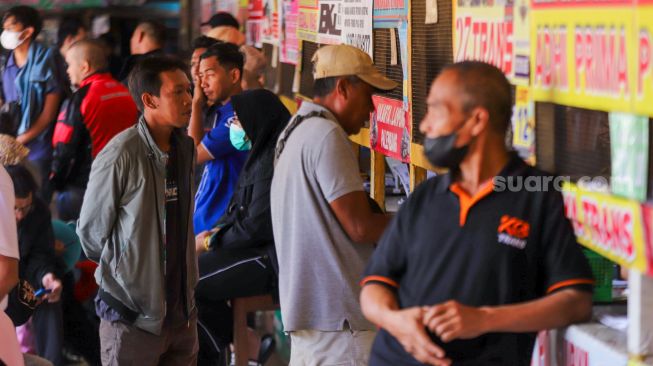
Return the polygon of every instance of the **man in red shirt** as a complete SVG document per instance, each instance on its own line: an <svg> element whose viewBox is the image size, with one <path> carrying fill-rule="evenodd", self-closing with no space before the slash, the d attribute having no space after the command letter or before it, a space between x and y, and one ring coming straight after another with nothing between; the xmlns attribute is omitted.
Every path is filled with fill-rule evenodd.
<svg viewBox="0 0 653 366"><path fill-rule="evenodd" d="M50 177L50 181L54 189L59 192L56 199L59 216L62 220L73 220L78 217L84 192L88 181L92 160L113 137L125 129L134 125L138 117L138 111L126 87L113 78L107 70L107 60L101 44L93 40L83 40L72 45L66 55L67 71L73 86L78 88L69 99L65 101L58 118L53 138L54 151Z"/></svg>

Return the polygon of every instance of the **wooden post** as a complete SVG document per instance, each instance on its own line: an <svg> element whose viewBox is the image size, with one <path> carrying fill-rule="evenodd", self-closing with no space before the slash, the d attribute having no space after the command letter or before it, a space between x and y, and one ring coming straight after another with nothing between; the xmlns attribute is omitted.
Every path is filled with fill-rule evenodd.
<svg viewBox="0 0 653 366"><path fill-rule="evenodd" d="M425 180L426 180L427 173L426 169L420 167L412 164L410 164L410 191L413 192L417 186Z"/></svg>
<svg viewBox="0 0 653 366"><path fill-rule="evenodd" d="M371 186L370 190L371 196L384 211L385 209L385 159L384 155L373 150L370 150L371 154L371 168L370 166L371 175L370 180Z"/></svg>

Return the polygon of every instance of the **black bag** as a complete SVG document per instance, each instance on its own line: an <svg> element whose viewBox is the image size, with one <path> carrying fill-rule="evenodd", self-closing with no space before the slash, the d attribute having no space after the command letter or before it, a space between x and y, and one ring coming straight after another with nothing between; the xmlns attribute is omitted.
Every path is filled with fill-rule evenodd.
<svg viewBox="0 0 653 366"><path fill-rule="evenodd" d="M8 303L5 311L16 327L22 325L28 321L38 304L38 298L35 296L33 287L32 287L27 280L19 279L18 283L8 295Z"/></svg>
<svg viewBox="0 0 653 366"><path fill-rule="evenodd" d="M18 130L21 120L21 109L20 104L17 100L12 102L4 103L0 109L0 134L6 134L15 137L17 136Z"/></svg>

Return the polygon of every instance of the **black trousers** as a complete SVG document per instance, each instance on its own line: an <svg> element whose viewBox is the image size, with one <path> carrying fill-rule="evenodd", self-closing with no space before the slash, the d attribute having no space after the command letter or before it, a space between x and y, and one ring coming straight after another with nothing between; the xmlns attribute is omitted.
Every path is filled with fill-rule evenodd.
<svg viewBox="0 0 653 366"><path fill-rule="evenodd" d="M198 321L198 329L200 348L198 365L216 364L211 361L224 355L224 351L233 338L233 312L228 300L238 297L272 294L276 296L277 278L266 248L228 249L219 248L200 255L198 260L200 277L195 293L199 312Z"/></svg>

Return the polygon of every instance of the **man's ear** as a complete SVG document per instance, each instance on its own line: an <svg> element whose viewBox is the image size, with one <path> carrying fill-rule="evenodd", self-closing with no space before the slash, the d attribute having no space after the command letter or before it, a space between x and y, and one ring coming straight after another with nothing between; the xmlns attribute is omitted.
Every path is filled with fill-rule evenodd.
<svg viewBox="0 0 653 366"><path fill-rule="evenodd" d="M335 88L338 94L339 94L343 96L343 98L347 99L349 94L349 89L351 85L347 79L345 78L339 78L336 82L336 86Z"/></svg>
<svg viewBox="0 0 653 366"><path fill-rule="evenodd" d="M471 130L471 134L474 136L478 136L489 127L490 122L489 113L487 109L482 107L477 107L472 110L472 115L474 119L474 125Z"/></svg>
<svg viewBox="0 0 653 366"><path fill-rule="evenodd" d="M156 97L148 93L143 93L141 96L141 100L144 106L150 109L154 109L158 108L158 104L155 99L156 99Z"/></svg>
<svg viewBox="0 0 653 366"><path fill-rule="evenodd" d="M85 75L89 73L91 69L90 62L89 64L88 60L84 60L81 65L83 74Z"/></svg>
<svg viewBox="0 0 653 366"><path fill-rule="evenodd" d="M234 84L242 80L242 74L240 70L237 68L235 67L230 70L230 74L232 81Z"/></svg>
<svg viewBox="0 0 653 366"><path fill-rule="evenodd" d="M34 27L31 26L29 27L24 28L23 33L24 40L31 38L34 32Z"/></svg>

